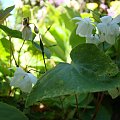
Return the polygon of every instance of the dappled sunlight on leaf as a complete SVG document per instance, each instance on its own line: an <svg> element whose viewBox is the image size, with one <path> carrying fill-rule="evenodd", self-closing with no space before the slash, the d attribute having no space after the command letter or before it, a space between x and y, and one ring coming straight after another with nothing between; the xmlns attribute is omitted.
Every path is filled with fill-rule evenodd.
<svg viewBox="0 0 120 120"><path fill-rule="evenodd" d="M71 64L63 63L60 64L56 66L56 67L44 74L36 84L28 97L26 104L28 106L33 104L38 101L45 100L43 99L61 96L65 95L82 93L95 92L102 91L106 91L112 88L114 88L120 86L120 80L119 82L120 73L117 77L113 77L116 76L118 73L118 69L117 67L108 56L105 55L104 52L100 51L95 45L91 44L81 44L73 49L71 53L72 62Z"/></svg>

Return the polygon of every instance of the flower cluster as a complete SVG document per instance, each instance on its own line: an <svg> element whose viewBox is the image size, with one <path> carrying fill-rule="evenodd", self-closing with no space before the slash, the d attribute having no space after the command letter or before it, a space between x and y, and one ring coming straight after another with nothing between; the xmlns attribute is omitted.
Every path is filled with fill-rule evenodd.
<svg viewBox="0 0 120 120"><path fill-rule="evenodd" d="M33 85L35 85L37 81L37 78L33 75L30 73L26 73L28 72L23 71L23 69L19 67L18 66L15 72L14 76L11 81L10 84L12 86L20 88L23 92L25 92L29 93L31 90Z"/></svg>
<svg viewBox="0 0 120 120"><path fill-rule="evenodd" d="M78 26L76 30L76 34L81 36L82 37L86 37L86 43L89 43L98 44L105 41L109 44L111 45L115 44L116 40L116 39L120 34L119 26L118 23L120 23L120 15L116 16L118 17L113 18L110 16L105 16L100 18L101 22L96 24L96 23L91 20L90 18L86 18L82 19L81 17L76 17L72 19L79 20L79 22L77 22ZM96 30L96 33L94 34L93 35L93 30Z"/></svg>

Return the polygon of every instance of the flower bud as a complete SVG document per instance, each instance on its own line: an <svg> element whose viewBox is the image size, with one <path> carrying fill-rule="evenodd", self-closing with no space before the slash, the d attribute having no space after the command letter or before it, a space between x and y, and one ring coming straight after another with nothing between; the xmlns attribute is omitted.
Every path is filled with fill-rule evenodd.
<svg viewBox="0 0 120 120"><path fill-rule="evenodd" d="M39 32L39 31L37 27L35 25L34 27L34 31L37 35Z"/></svg>

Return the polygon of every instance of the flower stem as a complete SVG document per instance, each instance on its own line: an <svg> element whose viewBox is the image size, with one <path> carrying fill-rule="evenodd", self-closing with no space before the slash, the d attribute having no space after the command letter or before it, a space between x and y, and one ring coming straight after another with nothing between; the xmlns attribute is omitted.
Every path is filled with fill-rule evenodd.
<svg viewBox="0 0 120 120"><path fill-rule="evenodd" d="M96 106L96 107L95 111L91 120L96 120L96 117L100 107L102 101L104 96L104 93L101 94L101 96L99 92L98 94L98 99L100 100L97 100L98 102Z"/></svg>
<svg viewBox="0 0 120 120"><path fill-rule="evenodd" d="M76 105L76 111L78 119L80 120L79 109L79 107L77 106L79 106L78 102L78 98L76 93L75 95Z"/></svg>
<svg viewBox="0 0 120 120"><path fill-rule="evenodd" d="M25 40L24 40L18 52L18 67L20 64L20 54L23 47L25 43Z"/></svg>
<svg viewBox="0 0 120 120"><path fill-rule="evenodd" d="M45 71L47 71L47 68L44 55L44 46L40 35L39 33L40 43L40 47L42 52L43 62L44 60Z"/></svg>

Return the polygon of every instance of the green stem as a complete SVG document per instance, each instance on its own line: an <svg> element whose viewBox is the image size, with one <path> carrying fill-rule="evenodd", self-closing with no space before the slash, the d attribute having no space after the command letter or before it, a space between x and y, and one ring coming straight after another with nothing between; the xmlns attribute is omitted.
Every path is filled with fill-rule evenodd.
<svg viewBox="0 0 120 120"><path fill-rule="evenodd" d="M10 67L11 69L12 59L12 51L11 53L12 47L11 36L9 36L10 44Z"/></svg>
<svg viewBox="0 0 120 120"><path fill-rule="evenodd" d="M79 106L78 108L79 104L78 103L78 99L77 94L75 94L76 106L76 112L79 120L80 120L79 111Z"/></svg>
<svg viewBox="0 0 120 120"><path fill-rule="evenodd" d="M86 100L87 98L87 103L82 112L82 117L85 112L87 108L87 106L89 102L90 97L90 93L89 92L87 96Z"/></svg>
<svg viewBox="0 0 120 120"><path fill-rule="evenodd" d="M24 40L18 52L18 67L20 64L20 54L23 47L25 43L25 40Z"/></svg>
<svg viewBox="0 0 120 120"><path fill-rule="evenodd" d="M10 65L11 67L12 59L12 55L16 66L17 68L18 66L18 65L13 52L12 45L11 37L9 35L10 45Z"/></svg>
<svg viewBox="0 0 120 120"><path fill-rule="evenodd" d="M104 93L102 93L96 107L95 111L91 120L95 120L100 107L102 101L104 96ZM98 92L98 98L100 94Z"/></svg>
<svg viewBox="0 0 120 120"><path fill-rule="evenodd" d="M103 43L103 51L105 51L105 45L103 41L102 45Z"/></svg>
<svg viewBox="0 0 120 120"><path fill-rule="evenodd" d="M47 71L47 68L44 55L44 52L42 52L43 59L45 68L45 71Z"/></svg>
<svg viewBox="0 0 120 120"><path fill-rule="evenodd" d="M40 47L42 52L43 62L44 60L45 71L47 71L47 68L44 55L44 47L40 34L39 35L40 43Z"/></svg>
<svg viewBox="0 0 120 120"><path fill-rule="evenodd" d="M62 112L63 116L62 120L63 119L64 120L65 118L64 114L65 116L65 112L63 102L61 97L59 97L61 105L62 110L63 114Z"/></svg>

